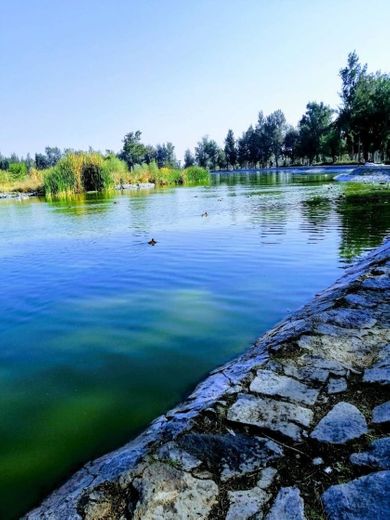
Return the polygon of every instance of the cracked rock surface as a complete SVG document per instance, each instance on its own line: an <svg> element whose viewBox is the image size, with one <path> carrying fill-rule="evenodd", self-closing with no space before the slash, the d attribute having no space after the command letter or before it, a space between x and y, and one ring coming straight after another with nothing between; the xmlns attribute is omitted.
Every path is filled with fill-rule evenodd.
<svg viewBox="0 0 390 520"><path fill-rule="evenodd" d="M31 520L238 520L242 519L259 520L382 520L390 518L390 440L389 422L390 344L390 240L352 266L333 285L256 341L244 354L214 371L190 395L185 401L153 422L144 433L121 448L86 465L24 518Z"/></svg>

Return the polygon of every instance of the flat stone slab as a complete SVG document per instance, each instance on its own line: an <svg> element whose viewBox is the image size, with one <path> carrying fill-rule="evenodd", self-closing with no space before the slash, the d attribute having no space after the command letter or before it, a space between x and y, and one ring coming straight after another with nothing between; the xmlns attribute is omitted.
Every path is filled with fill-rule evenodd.
<svg viewBox="0 0 390 520"><path fill-rule="evenodd" d="M386 437L384 438L378 439L372 442L367 452L354 453L350 456L350 460L352 464L360 466L365 466L370 467L374 469L390 469L390 437Z"/></svg>
<svg viewBox="0 0 390 520"><path fill-rule="evenodd" d="M372 367L365 370L363 377L363 382L368 383L374 383L384 385L390 384L390 344L382 348L378 356L377 360Z"/></svg>
<svg viewBox="0 0 390 520"><path fill-rule="evenodd" d="M350 482L330 487L322 496L322 500L329 520L388 520L390 517L390 471L382 471L364 476Z"/></svg>
<svg viewBox="0 0 390 520"><path fill-rule="evenodd" d="M338 379L334 378L330 378L327 387L327 393L333 395L331 394L335 394L343 392L347 390L347 383L345 379L343 378Z"/></svg>
<svg viewBox="0 0 390 520"><path fill-rule="evenodd" d="M191 433L182 437L178 442L179 447L187 454L186 461L190 456L192 461L200 461L211 473L217 473L222 481L226 481L237 476L241 476L258 471L271 462L283 456L283 449L277 444L271 440L259 437L240 434L233 435L229 434L213 434Z"/></svg>
<svg viewBox="0 0 390 520"><path fill-rule="evenodd" d="M300 495L300 490L296 487L284 487L286 488L281 488L268 514L266 515L265 520L305 520L304 509L304 502Z"/></svg>
<svg viewBox="0 0 390 520"><path fill-rule="evenodd" d="M373 409L372 419L372 423L377 424L381 424L385 423L390 422L390 401L389 401L377 406Z"/></svg>
<svg viewBox="0 0 390 520"><path fill-rule="evenodd" d="M212 507L216 502L218 494L218 486L211 480L202 480L194 478L190 474L175 468L169 465L157 462L146 467L141 478L134 479L133 484L139 494L139 498L133 514L133 520L155 520L159 519L170 520L175 520L182 518L193 520L207 519Z"/></svg>
<svg viewBox="0 0 390 520"><path fill-rule="evenodd" d="M271 430L276 431L295 440L301 440L302 434L302 427L309 427L313 417L313 412L310 410L301 406L268 398L263 398L245 394L239 394L237 401L229 408L227 415L228 420L240 423L252 425Z"/></svg>
<svg viewBox="0 0 390 520"><path fill-rule="evenodd" d="M303 404L312 405L316 402L319 392L296 380L290 377L280 375L270 370L258 370L256 376L250 385L250 391L269 396L276 396L294 401Z"/></svg>
<svg viewBox="0 0 390 520"><path fill-rule="evenodd" d="M342 402L335 405L326 416L322 418L311 434L310 437L320 442L335 444L343 444L351 440L356 439L367 433L367 424L363 415L355 406L345 402Z"/></svg>
<svg viewBox="0 0 390 520"><path fill-rule="evenodd" d="M228 492L229 508L226 516L226 520L246 520L254 518L263 518L263 507L270 501L271 495L259 487L248 490L230 491Z"/></svg>

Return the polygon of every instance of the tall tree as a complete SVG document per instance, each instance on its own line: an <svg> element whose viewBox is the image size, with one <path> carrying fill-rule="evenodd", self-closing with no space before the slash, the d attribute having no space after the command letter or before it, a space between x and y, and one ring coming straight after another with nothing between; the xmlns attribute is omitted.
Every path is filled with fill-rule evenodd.
<svg viewBox="0 0 390 520"><path fill-rule="evenodd" d="M123 140L123 146L121 151L119 155L121 159L125 161L129 169L132 170L136 164L141 164L145 161L146 148L144 144L142 144L141 139L142 132L138 130L137 131L126 134Z"/></svg>
<svg viewBox="0 0 390 520"><path fill-rule="evenodd" d="M214 140L210 140L208 136L204 136L198 143L195 149L195 155L197 163L200 166L209 169L215 169L217 165L218 161L218 152L219 148L217 144Z"/></svg>
<svg viewBox="0 0 390 520"><path fill-rule="evenodd" d="M230 165L233 169L237 163L237 159L238 157L236 143L234 135L233 130L229 129L227 135L225 139L224 154L225 152L226 161L229 168Z"/></svg>
<svg viewBox="0 0 390 520"><path fill-rule="evenodd" d="M184 168L187 168L193 166L195 163L195 158L189 149L187 149L186 151L185 149L184 160Z"/></svg>
<svg viewBox="0 0 390 520"><path fill-rule="evenodd" d="M271 152L275 160L276 167L278 167L279 159L282 154L282 147L286 130L287 129L285 116L281 110L276 110L276 111L267 116L264 124L263 131L265 135L265 140L268 145Z"/></svg>
<svg viewBox="0 0 390 520"><path fill-rule="evenodd" d="M332 116L333 110L328 106L323 103L311 102L306 105L306 111L299 123L300 150L303 156L308 158L310 165L315 159L319 160L319 156L321 152L321 139L329 128L332 122Z"/></svg>

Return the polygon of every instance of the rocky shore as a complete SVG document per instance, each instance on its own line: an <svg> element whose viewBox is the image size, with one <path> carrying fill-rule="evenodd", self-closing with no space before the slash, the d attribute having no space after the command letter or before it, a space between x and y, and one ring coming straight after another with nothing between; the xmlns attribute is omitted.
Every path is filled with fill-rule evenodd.
<svg viewBox="0 0 390 520"><path fill-rule="evenodd" d="M28 199L31 197L39 196L39 192L28 192L24 193L20 192L0 192L0 201L1 199L24 200Z"/></svg>
<svg viewBox="0 0 390 520"><path fill-rule="evenodd" d="M26 517L30 520L47 519L122 520L227 519L304 520L384 520L390 518L390 407L389 394L390 370L390 244L390 239L353 266L332 286L263 336L243 355L211 373L182 404L154 421L142 435L118 450L88 464Z"/></svg>

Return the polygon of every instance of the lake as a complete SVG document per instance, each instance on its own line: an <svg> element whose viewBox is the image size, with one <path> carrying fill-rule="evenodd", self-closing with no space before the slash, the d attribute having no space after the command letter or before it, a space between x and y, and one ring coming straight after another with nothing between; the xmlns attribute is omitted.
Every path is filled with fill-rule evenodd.
<svg viewBox="0 0 390 520"><path fill-rule="evenodd" d="M240 353L271 326L312 298L314 294L334 281L354 258L380 243L390 228L390 201L386 197L374 203L363 198L349 200L346 184L333 182L331 175L272 173L214 175L210 186L169 188L102 195L92 194L59 201L32 200L0 202L0 326L1 330L0 367L0 518L16 518L40 501L45 495L88 460L120 446L145 427L148 422L181 400L206 373ZM154 247L147 244L152 237L158 242Z"/></svg>

